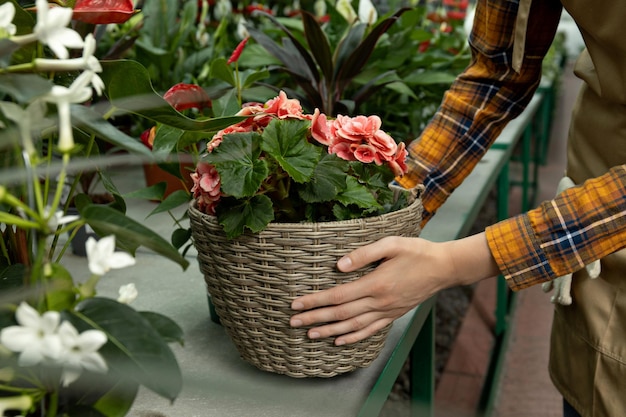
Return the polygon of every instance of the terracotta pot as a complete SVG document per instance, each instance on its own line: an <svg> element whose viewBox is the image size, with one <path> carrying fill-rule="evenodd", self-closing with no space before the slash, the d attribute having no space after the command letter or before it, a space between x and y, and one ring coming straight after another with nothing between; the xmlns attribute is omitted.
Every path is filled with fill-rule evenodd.
<svg viewBox="0 0 626 417"><path fill-rule="evenodd" d="M183 179L177 177L159 167L157 164L144 164L143 166L146 183L147 186L155 185L161 182L166 182L166 187L163 198L165 198L175 191L180 190L190 190L193 185L193 181L190 176L194 169L194 164L189 162L180 163L180 172Z"/></svg>

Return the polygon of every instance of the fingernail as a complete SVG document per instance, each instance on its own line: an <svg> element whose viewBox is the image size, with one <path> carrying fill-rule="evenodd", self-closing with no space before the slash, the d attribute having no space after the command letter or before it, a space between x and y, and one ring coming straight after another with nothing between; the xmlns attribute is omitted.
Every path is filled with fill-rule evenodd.
<svg viewBox="0 0 626 417"><path fill-rule="evenodd" d="M343 340L339 339L335 341L335 345L337 346L341 346L345 344L346 342Z"/></svg>
<svg viewBox="0 0 626 417"><path fill-rule="evenodd" d="M301 320L297 319L292 319L290 323L292 327L298 327L302 325L303 324Z"/></svg>
<svg viewBox="0 0 626 417"><path fill-rule="evenodd" d="M312 339L316 339L320 337L320 334L317 332L310 332L309 334L309 338Z"/></svg>
<svg viewBox="0 0 626 417"><path fill-rule="evenodd" d="M345 256L338 260L337 265L340 269L345 269L349 268L352 264L352 262L350 258L346 256Z"/></svg>
<svg viewBox="0 0 626 417"><path fill-rule="evenodd" d="M303 303L298 301L294 301L292 304L292 309L297 310L303 309L304 307Z"/></svg>

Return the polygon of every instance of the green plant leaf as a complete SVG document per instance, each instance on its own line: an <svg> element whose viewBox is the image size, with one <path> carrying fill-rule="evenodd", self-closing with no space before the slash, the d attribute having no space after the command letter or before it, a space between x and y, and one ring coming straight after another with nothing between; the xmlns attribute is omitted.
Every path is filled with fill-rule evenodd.
<svg viewBox="0 0 626 417"><path fill-rule="evenodd" d="M177 144L185 132L178 128L166 125L158 125L157 127L152 149L153 154L159 158L164 158L177 148Z"/></svg>
<svg viewBox="0 0 626 417"><path fill-rule="evenodd" d="M382 208L367 187L359 183L355 178L348 176L346 179L347 188L339 193L337 200L346 206L354 204L361 208Z"/></svg>
<svg viewBox="0 0 626 417"><path fill-rule="evenodd" d="M259 158L261 152L260 143L260 136L256 133L235 133L224 136L222 143L210 153L203 157L204 161L214 165L220 175L222 191L226 194L238 198L252 196L259 188L263 180L268 176L269 170L266 161Z"/></svg>
<svg viewBox="0 0 626 417"><path fill-rule="evenodd" d="M0 92L12 96L18 103L27 103L35 98L44 94L50 91L53 85L52 82L36 74L2 74L0 77Z"/></svg>
<svg viewBox="0 0 626 417"><path fill-rule="evenodd" d="M311 13L302 10L301 14L304 27L304 31L308 45L327 82L331 82L333 75L333 64L331 48L327 37L316 19Z"/></svg>
<svg viewBox="0 0 626 417"><path fill-rule="evenodd" d="M191 197L189 193L183 190L176 190L169 195L154 209L145 217L147 218L155 214L156 214L172 210L184 204L188 204Z"/></svg>
<svg viewBox="0 0 626 417"><path fill-rule="evenodd" d="M241 84L244 89L250 88L253 84L260 80L265 79L270 77L270 73L267 69L263 69L257 71L247 70L241 73Z"/></svg>
<svg viewBox="0 0 626 417"><path fill-rule="evenodd" d="M171 241L173 246L179 249L186 243L190 240L192 235L191 233L191 229L186 229L180 228L173 231L171 237Z"/></svg>
<svg viewBox="0 0 626 417"><path fill-rule="evenodd" d="M128 381L119 381L110 389L94 404L94 408L108 417L122 417L127 416L134 402L138 392L139 384Z"/></svg>
<svg viewBox="0 0 626 417"><path fill-rule="evenodd" d="M76 300L76 294L74 290L74 283L71 274L62 266L58 264L51 264L51 278L47 282L45 294L47 309L57 311L72 308Z"/></svg>
<svg viewBox="0 0 626 417"><path fill-rule="evenodd" d="M110 369L126 378L132 379L158 394L173 401L178 395L182 388L182 375L176 359L173 353L161 336L143 316L129 306L107 298L95 297L83 301L78 304L75 311L67 312L68 317L76 327L81 329L92 328L101 330L107 335L108 341L100 350Z"/></svg>
<svg viewBox="0 0 626 417"><path fill-rule="evenodd" d="M360 72L369 59L379 39L403 13L410 9L404 8L399 10L390 17L383 20L372 29L363 41L358 44L358 45L342 63L337 65L338 72L336 74L336 80L339 86L340 92ZM348 52L350 48L345 48L344 53Z"/></svg>
<svg viewBox="0 0 626 417"><path fill-rule="evenodd" d="M152 154L148 148L137 139L127 135L104 119L91 108L81 105L71 105L71 114L72 120L75 126L79 127L89 133L95 135L105 141L129 152L143 157L147 160L152 160Z"/></svg>
<svg viewBox="0 0 626 417"><path fill-rule="evenodd" d="M322 148L309 143L306 138L308 132L309 122L300 120L283 120L273 119L265 129L262 134L262 139L261 148L272 156L289 175L298 183L302 183L310 179L319 160L321 155Z"/></svg>
<svg viewBox="0 0 626 417"><path fill-rule="evenodd" d="M162 314L150 311L142 311L140 313L142 317L148 321L151 325L167 343L179 343L182 347L184 344L184 333L181 327L172 319Z"/></svg>
<svg viewBox="0 0 626 417"><path fill-rule="evenodd" d="M346 173L348 165L347 161L340 159L336 154L325 154L316 167L313 175L310 181L305 184L303 188L299 190L299 194L303 200L310 203L330 201L336 198L339 191L346 188Z"/></svg>
<svg viewBox="0 0 626 417"><path fill-rule="evenodd" d="M455 75L448 72L442 71L415 71L404 78L404 82L409 85L427 85L440 84L449 85L456 79Z"/></svg>
<svg viewBox="0 0 626 417"><path fill-rule="evenodd" d="M103 236L114 234L119 245L133 254L139 246L144 246L179 264L184 269L188 268L189 262L180 255L177 249L155 232L138 222L128 217L122 213L107 206L91 204L79 210L83 219L90 225L99 236Z"/></svg>
<svg viewBox="0 0 626 417"><path fill-rule="evenodd" d="M234 87L236 87L236 82L235 78L233 74L233 69L227 64L227 60L223 58L218 58L211 61L210 68L210 76L221 80Z"/></svg>
<svg viewBox="0 0 626 417"><path fill-rule="evenodd" d="M215 132L245 119L247 117L237 116L218 117L209 119L191 119L178 112L158 94L153 89L148 72L139 62L128 60L118 60L102 62L103 71L102 78L107 86L108 95L114 107L127 112L139 115L154 121L178 128L182 130L193 131Z"/></svg>
<svg viewBox="0 0 626 417"><path fill-rule="evenodd" d="M137 190L127 193L123 194L123 197L128 198L135 198L151 200L161 200L165 192L167 184L164 182L159 182L157 184Z"/></svg>
<svg viewBox="0 0 626 417"><path fill-rule="evenodd" d="M246 228L255 233L259 232L265 229L270 222L274 219L273 205L271 199L265 195L256 195L245 201L240 200L226 199L222 201L218 207L217 217L220 224L224 227L224 231L228 238L233 238L243 234Z"/></svg>

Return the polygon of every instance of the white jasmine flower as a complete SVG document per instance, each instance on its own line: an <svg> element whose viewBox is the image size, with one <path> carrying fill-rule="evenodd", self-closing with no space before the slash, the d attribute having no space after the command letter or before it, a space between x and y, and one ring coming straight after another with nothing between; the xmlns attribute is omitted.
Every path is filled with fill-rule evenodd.
<svg viewBox="0 0 626 417"><path fill-rule="evenodd" d="M370 0L360 0L359 3L358 12L359 20L364 23L371 25L377 21L378 17L376 9Z"/></svg>
<svg viewBox="0 0 626 417"><path fill-rule="evenodd" d="M64 71L89 70L97 73L102 71L102 67L99 60L94 55L96 48L96 41L93 35L90 33L85 37L82 57L79 58L65 59L60 60L54 59L37 58L34 62L37 69L41 71Z"/></svg>
<svg viewBox="0 0 626 417"><path fill-rule="evenodd" d="M12 22L15 15L15 8L13 3L8 2L0 5L0 38L14 35L16 32L16 26Z"/></svg>
<svg viewBox="0 0 626 417"><path fill-rule="evenodd" d="M83 71L69 87L55 85L48 94L43 97L44 101L52 102L57 105L59 120L59 136L58 147L61 152L69 152L74 146L70 109L70 104L75 103L83 103L92 97L92 91L90 84L94 78L95 73L91 71Z"/></svg>
<svg viewBox="0 0 626 417"><path fill-rule="evenodd" d="M111 269L115 269L127 267L135 264L135 259L129 254L125 252L115 252L115 236L112 235L102 238L98 241L91 236L86 243L86 250L88 259L88 263L91 273L99 276L103 275Z"/></svg>
<svg viewBox="0 0 626 417"><path fill-rule="evenodd" d="M129 304L137 298L138 292L133 282L128 284L121 286L119 289L119 297L117 301L124 304Z"/></svg>
<svg viewBox="0 0 626 417"><path fill-rule="evenodd" d="M214 7L213 14L215 19L219 21L228 16L232 13L232 5L230 0L218 0Z"/></svg>
<svg viewBox="0 0 626 417"><path fill-rule="evenodd" d="M358 17L351 4L350 0L337 0L336 7L337 10L351 25Z"/></svg>
<svg viewBox="0 0 626 417"><path fill-rule="evenodd" d="M60 320L60 314L55 311L47 311L41 316L36 310L23 301L16 310L16 319L19 325L6 327L0 332L0 343L11 351L20 353L18 361L18 364L22 366L29 366L50 360L56 360L60 357L61 351L61 342L57 331Z"/></svg>
<svg viewBox="0 0 626 417"><path fill-rule="evenodd" d="M238 21L236 29L236 33L239 39L242 40L250 36L250 35L245 25L246 25L247 21L242 17L240 17Z"/></svg>
<svg viewBox="0 0 626 417"><path fill-rule="evenodd" d="M49 46L56 56L62 59L66 59L70 56L66 48L79 48L83 47L83 40L77 32L67 27L71 20L73 12L72 8L66 7L54 7L50 8L47 0L36 0L37 16L37 22L33 31L37 38L40 42Z"/></svg>
<svg viewBox="0 0 626 417"><path fill-rule="evenodd" d="M19 395L21 396L8 397L4 397L0 398L0 416L5 416L5 411L9 410L16 411L14 410L26 411L33 405L31 396L26 395Z"/></svg>
<svg viewBox="0 0 626 417"><path fill-rule="evenodd" d="M68 224L81 218L77 215L64 215L63 211L57 210L48 220L48 226L49 230L55 230L58 226ZM45 213L46 218L49 214L48 213L49 208L46 208Z"/></svg>
<svg viewBox="0 0 626 417"><path fill-rule="evenodd" d="M314 4L314 8L315 14L317 17L321 17L327 14L327 8L326 1L324 0L316 0Z"/></svg>
<svg viewBox="0 0 626 417"><path fill-rule="evenodd" d="M76 328L69 321L64 321L59 328L59 334L62 344L64 350L61 359L63 368L62 379L62 383L65 387L78 379L84 369L94 372L106 373L108 369L107 365L100 353L96 352L107 342L107 337L105 333L99 330L94 329L85 331L79 334Z"/></svg>

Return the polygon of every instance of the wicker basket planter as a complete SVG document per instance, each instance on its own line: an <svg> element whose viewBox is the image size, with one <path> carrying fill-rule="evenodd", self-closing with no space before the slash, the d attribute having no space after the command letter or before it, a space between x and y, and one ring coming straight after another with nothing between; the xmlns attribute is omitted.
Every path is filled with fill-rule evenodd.
<svg viewBox="0 0 626 417"><path fill-rule="evenodd" d="M298 296L332 287L358 278L374 267L370 267L348 274L336 270L336 261L346 253L386 236L419 236L422 206L419 198L409 206L401 210L380 216L348 221L309 223L273 223L263 232L256 234L245 234L235 239L228 239L214 216L203 214L191 204L189 211L193 239L198 252L199 268L204 275L208 292L223 325L244 360L263 370L295 377L330 377L368 366L376 359L382 349L391 325L362 342L347 346L333 346L333 339L311 340L306 337L307 328L292 328L288 321L294 313L290 307L291 301Z"/></svg>

